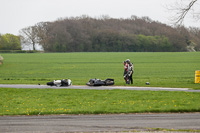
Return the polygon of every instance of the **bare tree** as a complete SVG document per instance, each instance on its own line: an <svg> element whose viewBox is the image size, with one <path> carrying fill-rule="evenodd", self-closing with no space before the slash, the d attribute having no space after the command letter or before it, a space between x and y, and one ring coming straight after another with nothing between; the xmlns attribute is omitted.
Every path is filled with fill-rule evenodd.
<svg viewBox="0 0 200 133"><path fill-rule="evenodd" d="M29 27L21 29L19 32L20 36L20 38L23 44L28 45L32 45L33 50L36 50L36 47L35 49L37 42L38 44L37 30L36 26L29 26Z"/></svg>
<svg viewBox="0 0 200 133"><path fill-rule="evenodd" d="M48 22L41 22L39 23L38 23L34 26L36 26L37 35L38 39L38 43L43 47L44 50L44 47L49 47L47 46L48 44L48 38L49 40L48 35L48 31L49 33L48 29L49 31L48 26L49 25L51 24Z"/></svg>
<svg viewBox="0 0 200 133"><path fill-rule="evenodd" d="M180 0L180 1L175 3L175 4L168 8L168 9L173 11L175 13L172 19L172 20L175 24L176 25L182 25L184 20L187 15L191 14L195 20L196 19L199 20L200 18L200 10L198 10L194 9L194 6L198 5L197 2L199 0Z"/></svg>

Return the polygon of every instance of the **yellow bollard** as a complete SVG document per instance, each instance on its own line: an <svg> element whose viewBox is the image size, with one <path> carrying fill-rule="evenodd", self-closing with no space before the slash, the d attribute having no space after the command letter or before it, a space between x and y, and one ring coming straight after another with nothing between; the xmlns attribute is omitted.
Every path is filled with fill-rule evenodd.
<svg viewBox="0 0 200 133"><path fill-rule="evenodd" d="M200 70L196 70L195 73L195 83L200 83Z"/></svg>

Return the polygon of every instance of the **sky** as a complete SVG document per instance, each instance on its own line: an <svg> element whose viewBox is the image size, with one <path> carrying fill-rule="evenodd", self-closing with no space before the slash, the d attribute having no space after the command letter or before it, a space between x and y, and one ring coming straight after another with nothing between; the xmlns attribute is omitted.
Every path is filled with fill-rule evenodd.
<svg viewBox="0 0 200 133"><path fill-rule="evenodd" d="M18 35L20 30L29 26L35 25L36 23L50 21L55 21L60 18L73 17L84 15L88 15L88 16L97 18L103 15L107 15L112 18L129 18L133 15L138 17L142 17L146 16L152 19L152 20L167 24L171 26L172 22L170 19L174 14L166 8L174 3L179 0L0 0L0 33L3 34L9 33L11 34ZM200 27L200 22L197 22L189 17L187 17L184 22L185 27Z"/></svg>

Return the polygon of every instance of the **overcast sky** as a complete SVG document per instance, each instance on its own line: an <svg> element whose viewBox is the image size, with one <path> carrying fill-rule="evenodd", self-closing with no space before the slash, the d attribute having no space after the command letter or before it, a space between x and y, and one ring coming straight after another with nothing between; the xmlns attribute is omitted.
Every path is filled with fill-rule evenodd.
<svg viewBox="0 0 200 133"><path fill-rule="evenodd" d="M132 14L139 17L146 16L152 19L170 25L171 22L169 20L172 15L166 8L166 6L170 5L174 3L179 0L0 0L0 33L3 34L10 33L16 35L18 35L20 29L24 28L28 26L32 26L39 22L51 21L55 21L59 18L71 17L75 17L83 15L87 15L91 17L98 17L102 15L107 15L113 18L130 18ZM186 27L191 26L200 27L200 21L199 23L189 18L187 18L184 23Z"/></svg>

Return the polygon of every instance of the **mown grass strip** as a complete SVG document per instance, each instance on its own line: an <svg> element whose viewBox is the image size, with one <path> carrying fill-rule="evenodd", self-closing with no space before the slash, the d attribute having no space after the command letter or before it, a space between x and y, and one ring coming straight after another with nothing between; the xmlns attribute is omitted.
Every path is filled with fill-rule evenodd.
<svg viewBox="0 0 200 133"><path fill-rule="evenodd" d="M186 92L179 92L157 91L142 91L120 90L85 90L63 89L58 90L54 89L22 89L4 88L0 88L0 115L33 115L56 114L93 114L128 113L132 113L155 112L200 112L200 93Z"/></svg>

